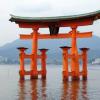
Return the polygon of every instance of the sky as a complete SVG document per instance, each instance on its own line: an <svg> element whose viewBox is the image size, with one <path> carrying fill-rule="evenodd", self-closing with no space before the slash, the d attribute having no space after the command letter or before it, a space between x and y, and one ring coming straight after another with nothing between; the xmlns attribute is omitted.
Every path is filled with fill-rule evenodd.
<svg viewBox="0 0 100 100"><path fill-rule="evenodd" d="M50 16L62 16L73 15L82 14L95 11L100 10L100 0L2 0L0 3L0 46L3 46L5 44L10 43L19 38L19 34L27 34L31 33L31 29L20 29L17 24L13 23L12 24L9 20L10 18L10 14L21 16L39 17ZM100 38L100 20L98 20L94 22L92 26L80 27L77 29L80 31L93 31L93 35L99 36ZM68 28L64 28L59 31L67 32L71 29ZM40 29L40 32L43 32L48 33L48 30L46 29Z"/></svg>

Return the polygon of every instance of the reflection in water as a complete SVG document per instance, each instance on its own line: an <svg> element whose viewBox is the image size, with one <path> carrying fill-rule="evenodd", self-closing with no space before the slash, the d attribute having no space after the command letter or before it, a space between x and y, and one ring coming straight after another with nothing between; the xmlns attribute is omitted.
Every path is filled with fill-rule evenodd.
<svg viewBox="0 0 100 100"><path fill-rule="evenodd" d="M89 100L87 96L87 81L80 81L66 82L64 81L62 85L62 92L61 90L62 93L61 100Z"/></svg>
<svg viewBox="0 0 100 100"><path fill-rule="evenodd" d="M53 96L47 92L51 87L50 88L48 84L48 86L46 85L47 81L48 80L44 80L40 79L36 80L35 79L33 80L19 81L19 85L18 100L51 100L50 97L52 98ZM69 82L66 81L62 82L61 87L59 87L59 93L58 91L59 95L59 99L56 98L58 98L58 97L55 97L52 99L55 100L57 100L55 99L60 100L89 100L87 94L87 81L75 81L71 82L71 81ZM56 95L53 93L54 91L51 91L53 95ZM53 87L55 91L57 88Z"/></svg>
<svg viewBox="0 0 100 100"><path fill-rule="evenodd" d="M19 92L18 97L19 95L18 99L19 98L18 100L46 100L46 80L39 80L35 79L33 80L23 81L19 81Z"/></svg>
<svg viewBox="0 0 100 100"><path fill-rule="evenodd" d="M89 100L87 93L87 82L85 81L83 81L82 84L83 85L82 90L82 96L84 99L85 100Z"/></svg>
<svg viewBox="0 0 100 100"><path fill-rule="evenodd" d="M32 91L31 96L32 100L41 100L39 99L43 100L46 100L46 80L31 80L31 87Z"/></svg>
<svg viewBox="0 0 100 100"><path fill-rule="evenodd" d="M31 96L32 100L37 100L38 96L38 91L37 88L38 90L37 86L38 84L37 85L37 80L32 80L30 84L31 86Z"/></svg>
<svg viewBox="0 0 100 100"><path fill-rule="evenodd" d="M19 93L19 99L17 100L25 100L25 85L23 80L21 81L19 81L19 90L20 88Z"/></svg>

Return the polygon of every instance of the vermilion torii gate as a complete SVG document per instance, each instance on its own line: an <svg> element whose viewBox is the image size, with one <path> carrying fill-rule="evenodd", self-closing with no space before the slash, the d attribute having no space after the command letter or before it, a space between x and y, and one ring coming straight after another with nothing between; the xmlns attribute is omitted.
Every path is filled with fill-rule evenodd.
<svg viewBox="0 0 100 100"><path fill-rule="evenodd" d="M83 26L92 25L94 20L100 19L100 11L97 11L95 12L85 14L70 16L49 17L23 17L11 15L11 17L10 21L14 22L18 24L20 28L30 28L33 30L31 34L20 34L20 39L31 39L32 41L32 53L30 54L26 54L24 51L28 48L22 47L17 48L20 50L20 78L23 79L25 75L30 75L31 77L31 79L38 78L39 73L41 76L42 74L42 78L46 78L46 53L47 49L42 48L41 50L40 48L41 54L42 55L38 55L37 53L38 47L38 39L57 39L66 38L70 38L72 39L72 43L71 47L65 46L59 47L61 48L63 52L63 56L62 60L63 64L63 79L67 80L69 77L70 75L74 81L74 79L79 79L80 75L82 75L84 80L85 79L87 78L87 54L88 48L80 48L81 51L82 49L82 53L80 54L78 53L77 42L77 38L87 38L92 37L92 32L78 32L77 30L78 26ZM24 66L24 59L27 58L31 59L31 67L30 71L25 71ZM62 27L70 27L71 29L72 30L68 33L59 33L59 28ZM39 28L49 28L50 32L50 34L42 34L38 32ZM41 59L41 67L42 67L41 71L38 71L37 68L37 59ZM80 71L79 64L79 59L82 59L83 63L83 67L82 71ZM71 70L69 73L69 64L68 62L70 58L70 62ZM67 51L70 50L70 53Z"/></svg>

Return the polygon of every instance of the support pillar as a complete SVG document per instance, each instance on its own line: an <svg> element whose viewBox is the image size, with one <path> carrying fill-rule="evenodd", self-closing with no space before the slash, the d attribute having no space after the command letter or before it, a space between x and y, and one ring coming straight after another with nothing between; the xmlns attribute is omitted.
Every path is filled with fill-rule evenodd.
<svg viewBox="0 0 100 100"><path fill-rule="evenodd" d="M22 80L24 80L25 71L24 66L24 62L25 52L24 51L29 48L22 47L18 47L20 48L16 48L20 51L19 57L20 61L20 71L19 72L21 81Z"/></svg>
<svg viewBox="0 0 100 100"><path fill-rule="evenodd" d="M87 78L87 51L90 49L88 48L80 48L80 49L82 52L82 57L83 65L83 69L82 74L83 80L86 80Z"/></svg>
<svg viewBox="0 0 100 100"><path fill-rule="evenodd" d="M77 30L76 32L77 27L75 26L71 27L72 29L71 33L72 35L72 42L71 55L72 55L71 62L71 68L72 76L72 80L79 80L79 75L80 77L79 72L79 63L78 58L79 60L78 55L77 42L77 37L76 39L77 35Z"/></svg>
<svg viewBox="0 0 100 100"><path fill-rule="evenodd" d="M72 47L64 46L63 47L59 47L61 48L63 52L63 56L62 60L63 64L63 69L62 73L63 77L63 80L68 80L68 72L69 74L68 69L68 50Z"/></svg>
<svg viewBox="0 0 100 100"><path fill-rule="evenodd" d="M38 43L38 32L39 28L37 27L33 27L32 40L32 54L31 67L31 79L38 78L37 64L37 57Z"/></svg>
<svg viewBox="0 0 100 100"><path fill-rule="evenodd" d="M41 53L41 70L42 78L46 78L46 71L47 73L46 68L46 57L47 59L46 52L49 50L47 49L39 49Z"/></svg>

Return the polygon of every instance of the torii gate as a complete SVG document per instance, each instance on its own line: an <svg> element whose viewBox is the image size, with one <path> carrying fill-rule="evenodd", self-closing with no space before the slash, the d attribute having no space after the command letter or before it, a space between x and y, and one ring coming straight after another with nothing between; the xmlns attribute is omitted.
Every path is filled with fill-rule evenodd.
<svg viewBox="0 0 100 100"><path fill-rule="evenodd" d="M71 47L66 46L60 48L63 50L63 56L62 60L63 64L63 78L64 80L68 80L69 76L71 76L73 81L74 80L79 79L81 74L83 77L83 79L87 79L87 54L88 48L80 48L81 51L82 49L82 53L80 54L78 53L77 42L77 38L87 38L92 37L92 32L79 32L77 31L77 27L80 26L92 25L94 20L100 19L100 10L95 12L85 14L70 16L49 17L23 17L11 15L11 17L10 21L14 22L18 24L20 28L30 28L34 31L30 34L20 34L20 39L31 39L32 41L32 53L30 54L25 54L25 52L24 51L28 48L22 47L17 48L20 50L20 78L23 79L25 75L30 75L31 79L38 78L39 73L41 76L42 74L42 78L46 78L46 53L47 49L44 48L40 49L41 53L41 55L39 55L37 54L38 46L38 39L57 39L66 38L70 38L72 39L72 43ZM31 59L31 67L30 71L25 71L24 66L24 59L27 58ZM59 33L59 28L61 27L70 27L72 30L68 33ZM39 28L49 28L50 32L50 34L42 34L38 32ZM40 58L41 60L41 67L42 67L41 71L38 71L37 68L37 59ZM80 71L79 66L79 59L81 58L83 62L83 69L84 70ZM70 64L71 68L71 72L69 72L69 66L68 59L72 60L71 61ZM70 53L67 51L70 50Z"/></svg>

